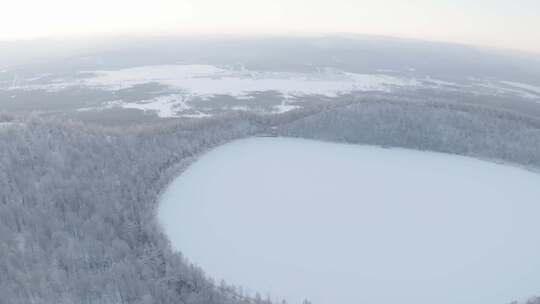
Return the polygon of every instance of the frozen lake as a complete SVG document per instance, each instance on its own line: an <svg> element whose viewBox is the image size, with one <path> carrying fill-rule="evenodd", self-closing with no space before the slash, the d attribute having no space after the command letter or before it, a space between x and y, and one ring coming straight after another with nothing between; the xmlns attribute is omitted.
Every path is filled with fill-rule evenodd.
<svg viewBox="0 0 540 304"><path fill-rule="evenodd" d="M540 293L540 175L518 168L500 165L464 157L435 153L280 138L253 138L230 143L207 153L172 183L162 198L158 217L173 245L217 281L224 278L229 284L239 285L252 294L257 290L264 297L285 298L289 304L300 303L305 297L315 304L381 303L448 304L504 304Z"/></svg>

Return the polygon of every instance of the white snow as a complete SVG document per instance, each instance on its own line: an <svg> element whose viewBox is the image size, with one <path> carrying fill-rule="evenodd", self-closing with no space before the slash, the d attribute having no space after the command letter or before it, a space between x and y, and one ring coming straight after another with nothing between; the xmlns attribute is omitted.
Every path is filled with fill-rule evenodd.
<svg viewBox="0 0 540 304"><path fill-rule="evenodd" d="M18 127L23 127L24 125L24 124L16 122L0 122L0 131L6 131L13 128Z"/></svg>
<svg viewBox="0 0 540 304"><path fill-rule="evenodd" d="M231 110L236 111L249 111L250 109L249 107L245 106L234 106L230 108Z"/></svg>
<svg viewBox="0 0 540 304"><path fill-rule="evenodd" d="M407 80L385 75L372 75L349 73L332 69L325 69L319 73L261 72L245 70L229 70L207 65L170 65L166 66L148 66L115 71L104 71L92 72L97 76L85 80L83 85L112 90L128 88L145 83L155 82L187 93L180 105L172 100L165 100L161 97L151 100L123 105L124 108L134 108L157 111L159 117L173 117L177 116L192 117L205 117L209 115L177 114L173 107L186 108L186 102L195 97L206 98L219 95L229 95L241 99L253 99L250 95L257 92L272 91L281 93L285 100L295 99L299 96L316 95L335 97L355 91L388 91L395 87L404 86L414 86L418 84L415 80ZM300 107L283 103L275 107L275 113L281 113L295 109ZM178 95L176 100L180 100L182 96Z"/></svg>
<svg viewBox="0 0 540 304"><path fill-rule="evenodd" d="M286 298L289 303L299 303L307 297L315 304L376 303L454 304L505 303L536 294L540 291L540 241L538 236L540 207L540 175L522 169L459 156L408 150L338 144L283 138L254 138L234 142L218 148L205 155L174 181L162 196L158 216L174 247L218 280L222 278L251 292L259 291L264 297L268 291L273 298Z"/></svg>
<svg viewBox="0 0 540 304"><path fill-rule="evenodd" d="M502 81L502 83L515 87L522 89L523 89L534 92L540 94L540 87L538 86L516 82L506 81ZM538 97L540 97L539 95Z"/></svg>
<svg viewBox="0 0 540 304"><path fill-rule="evenodd" d="M26 91L41 90L52 93L56 93L76 86L82 86L82 83L79 81L73 81L59 78L47 83L35 84L26 84L21 80L19 78L15 77L12 81L10 86L7 88L2 88L3 90L14 91L21 90Z"/></svg>
<svg viewBox="0 0 540 304"><path fill-rule="evenodd" d="M296 109L300 108L300 106L287 104L284 100L281 104L274 107L274 113L278 114L279 113L283 113Z"/></svg>
<svg viewBox="0 0 540 304"><path fill-rule="evenodd" d="M146 111L154 111L160 117L165 118L178 117L178 111L184 111L191 108L186 104L186 96L175 94L169 95L159 96L149 100L145 100L136 102L125 102L120 104L121 107L124 108L138 109Z"/></svg>
<svg viewBox="0 0 540 304"><path fill-rule="evenodd" d="M321 73L262 72L258 71L224 69L208 65L165 65L161 66L147 66L114 71L94 71L95 77L84 80L86 85L116 90L150 82L156 82L174 88L184 90L198 96L205 97L220 95L228 95L240 97L245 97L253 92L276 91L288 96L303 95L322 95L332 97L354 91L387 91L393 86L413 86L418 84L414 81L385 75L373 75L348 73L338 70L326 69Z"/></svg>
<svg viewBox="0 0 540 304"><path fill-rule="evenodd" d="M158 83L202 98L220 95L229 95L241 98L251 98L247 95L255 92L276 91L291 97L302 95L321 95L331 97L355 91L388 91L397 86L416 86L420 83L414 80L379 74L361 74L349 73L333 69L324 69L319 73L268 72L220 68L209 65L159 65L157 66L145 66L118 70L100 71L85 71L80 73L89 73L95 76L91 77L69 81L59 79L50 84L15 86L11 89L45 89L51 91L57 91L73 86L80 86L95 87L113 91L128 88L147 83Z"/></svg>
<svg viewBox="0 0 540 304"><path fill-rule="evenodd" d="M376 71L380 73L386 74L388 73L392 74L393 73L398 73L402 72L400 70L392 69L377 69Z"/></svg>
<svg viewBox="0 0 540 304"><path fill-rule="evenodd" d="M100 106L90 107L86 107L78 108L77 111L82 112L96 110L104 110L113 108L117 107L121 107L123 103L121 100L112 100L114 101L109 101Z"/></svg>
<svg viewBox="0 0 540 304"><path fill-rule="evenodd" d="M467 87L474 89L474 91L480 89L479 93L485 93L497 95L505 95L509 94L522 97L528 99L536 99L540 98L540 95L535 93L531 93L531 91L535 92L535 86L514 82L506 81L497 81L481 78L469 77L467 78L473 83Z"/></svg>
<svg viewBox="0 0 540 304"><path fill-rule="evenodd" d="M186 117L190 114L181 115L178 113L192 108L185 102L188 97L178 94L171 94L169 95L163 95L151 99L134 102L125 102L118 100L107 102L101 106L93 107L86 107L77 109L77 111L81 111L102 110L114 108L136 109L155 112L159 117L164 118L178 117L182 116ZM206 117L212 115L206 115L197 114L195 115L189 115L195 117Z"/></svg>
<svg viewBox="0 0 540 304"><path fill-rule="evenodd" d="M57 92L75 87L82 87L113 91L131 88L140 85L151 83L155 83L166 86L176 94L159 96L152 99L126 103L120 107L154 111L161 117L193 116L194 115L181 112L190 109L187 104L195 99L206 99L221 95L228 95L240 99L249 100L254 99L253 93L264 92L276 92L282 95L284 100L295 100L299 97L316 95L328 97L334 97L359 91L375 91L388 92L398 88L419 86L421 83L414 79L380 74L363 74L351 73L329 68L322 68L315 72L308 73L296 72L279 72L257 71L208 65L165 65L145 66L116 70L88 71L80 71L85 77L73 79L58 78L42 83L31 83L51 75L45 74L37 77L14 81L8 90L44 90L50 92ZM281 113L295 109L300 107L287 104L275 106L275 112Z"/></svg>
<svg viewBox="0 0 540 304"><path fill-rule="evenodd" d="M426 81L430 83L433 83L438 86L443 86L456 87L460 86L458 84L453 82L437 79L428 76L424 78L424 81Z"/></svg>

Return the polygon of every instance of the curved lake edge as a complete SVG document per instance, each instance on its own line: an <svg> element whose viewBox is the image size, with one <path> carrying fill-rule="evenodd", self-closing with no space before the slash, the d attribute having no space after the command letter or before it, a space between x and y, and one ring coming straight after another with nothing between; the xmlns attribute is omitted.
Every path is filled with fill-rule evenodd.
<svg viewBox="0 0 540 304"><path fill-rule="evenodd" d="M160 190L155 200L155 208L158 209L163 194L175 179L181 176L185 171L202 157L212 151L221 147L237 141L247 140L253 138L272 138L293 139L310 141L328 143L357 146L376 147L387 149L401 149L422 152L442 154L473 159L502 166L507 166L516 168L538 174L540 174L540 168L533 166L528 166L521 164L504 160L499 158L491 158L479 156L474 156L454 153L450 153L432 150L422 150L398 146L388 146L359 143L355 143L335 140L317 139L305 137L285 136L271 136L251 135L245 137L233 139L219 144L208 149L200 152L192 156L187 160L183 160L178 163L174 164L169 168L167 168L166 176L161 184L165 185Z"/></svg>
<svg viewBox="0 0 540 304"><path fill-rule="evenodd" d="M300 141L317 142L353 146L387 149L400 151L401 150L418 152L423 153L431 153L456 157L462 159L473 160L491 164L495 166L506 167L506 168L511 167L515 169L522 170L537 174L540 172L536 167L529 167L522 165L495 159L482 158L468 155L455 154L428 150L419 150L401 147L390 147L374 145L354 143L343 142L327 140L322 140L299 137L276 137L274 138ZM250 139L259 138L258 136L248 136L241 138L232 140L218 145L202 152L192 157L189 162L182 163L177 170L175 175L171 178L165 187L161 190L157 199L158 205L156 209L159 209L164 194L174 181L184 174L191 166L207 154L219 148L236 142L250 140ZM162 228L162 223L160 223L156 215L156 219L160 227ZM213 277L210 272L209 277ZM189 260L190 260L190 257L185 257Z"/></svg>

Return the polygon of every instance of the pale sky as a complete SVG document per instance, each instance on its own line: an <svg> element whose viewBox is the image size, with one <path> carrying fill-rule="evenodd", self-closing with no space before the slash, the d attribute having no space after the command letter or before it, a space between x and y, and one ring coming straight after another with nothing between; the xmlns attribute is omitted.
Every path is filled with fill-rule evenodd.
<svg viewBox="0 0 540 304"><path fill-rule="evenodd" d="M392 36L454 42L529 51L540 53L540 0L83 0L0 0L0 36L2 40L89 35L199 33L256 34L300 34L341 32Z"/></svg>

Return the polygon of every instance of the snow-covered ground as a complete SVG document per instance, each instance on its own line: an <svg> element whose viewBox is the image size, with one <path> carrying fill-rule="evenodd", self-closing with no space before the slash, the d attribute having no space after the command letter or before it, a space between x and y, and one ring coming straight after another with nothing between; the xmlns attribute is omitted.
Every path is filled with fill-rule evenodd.
<svg viewBox="0 0 540 304"><path fill-rule="evenodd" d="M381 74L357 74L329 68L320 69L316 72L280 72L256 71L206 65L168 65L143 66L118 70L82 71L79 76L71 79L54 77L44 82L35 82L51 75L41 75L37 77L13 81L7 90L41 90L54 93L73 88L90 88L112 92L152 83L164 86L173 93L166 93L149 99L114 104L119 107L152 111L161 117L194 116L188 104L194 100L205 100L218 96L230 96L239 100L252 100L255 94L262 92L276 92L282 96L283 102L275 106L272 112L277 113L289 111L299 107L291 104L299 97L312 96L335 97L353 92L364 92L368 91L387 92L397 88L412 87L420 85L415 79ZM95 110L106 109L108 105L94 107ZM201 117L208 116L201 112ZM91 109L84 107L82 111Z"/></svg>
<svg viewBox="0 0 540 304"><path fill-rule="evenodd" d="M118 106L129 109L139 109L145 111L155 111L158 116L164 118L178 117L177 113L191 108L186 103L186 97L182 95L178 94L172 94L168 95L159 96L149 100L145 100L137 102L129 102L117 103L117 107Z"/></svg>
<svg viewBox="0 0 540 304"><path fill-rule="evenodd" d="M410 74L393 71L384 71L374 74L353 73L329 67L321 67L309 72L261 71L200 64L175 64L173 65L160 65L142 66L116 70L82 71L70 76L58 76L48 73L25 78L14 75L11 81L0 83L0 90L15 91L39 90L54 94L69 90L83 88L110 93L137 88L148 84L159 85L163 89L155 89L139 99L122 100L114 106L155 112L159 117L176 117L193 115L195 111L206 117L210 114L199 112L205 108L197 109L197 102L204 101L220 96L226 96L252 103L247 109L257 108L257 94L264 92L274 92L282 99L272 106L267 112L279 113L289 111L300 107L299 101L303 97L315 97L334 98L348 94L362 92L397 92L401 90L416 90L422 88L434 89L441 92L448 91L466 92L476 94L515 96L540 102L540 87L529 84L507 81L467 77L459 83L420 74ZM82 110L102 110L108 108L109 103L91 108L83 107ZM246 107L246 104L236 105Z"/></svg>
<svg viewBox="0 0 540 304"><path fill-rule="evenodd" d="M540 96L540 86L538 86L527 84L515 82L508 81L504 81L502 82L508 85L522 89L524 89L535 93L539 95L536 96Z"/></svg>
<svg viewBox="0 0 540 304"><path fill-rule="evenodd" d="M9 88L31 90L35 89L48 90L52 92L76 86L91 87L114 91L129 88L148 83L157 83L204 98L219 95L228 95L241 98L249 98L249 94L256 92L277 91L288 97L292 97L300 95L320 95L331 97L354 91L389 91L392 87L415 86L419 84L416 80L381 74L356 74L328 68L316 73L286 72L273 72L227 69L209 65L158 65L154 66L143 66L118 70L88 71L81 72L85 77L74 80L62 79L54 79L51 83L41 84L22 84ZM27 81L33 81L40 78L32 78Z"/></svg>
<svg viewBox="0 0 540 304"><path fill-rule="evenodd" d="M354 91L387 91L393 86L410 86L419 85L416 81L385 75L374 75L349 73L333 69L325 69L319 73L264 72L258 71L225 69L209 65L164 65L160 66L146 66L113 71L90 71L95 76L80 81L83 85L113 90L133 87L137 85L154 82L173 88L182 90L201 97L206 97L220 95L228 95L238 97L247 97L251 92L277 91L286 96L305 95L321 95L331 97Z"/></svg>
<svg viewBox="0 0 540 304"><path fill-rule="evenodd" d="M300 303L306 297L315 304L378 303L452 304L505 303L540 293L540 241L538 236L540 207L540 175L518 168L452 155L408 150L338 144L283 138L255 138L234 142L218 148L205 155L173 182L162 197L158 216L174 246L218 280L222 278L251 292L260 291L263 297L269 292L273 298L286 298L289 303Z"/></svg>
<svg viewBox="0 0 540 304"><path fill-rule="evenodd" d="M540 101L540 88L536 86L532 85L515 82L507 81L496 81L484 79L470 78L474 81L471 87L473 88L473 92L478 92L491 94L496 95L506 95L508 94L524 98L533 100ZM488 90L479 91L477 90L479 87Z"/></svg>

